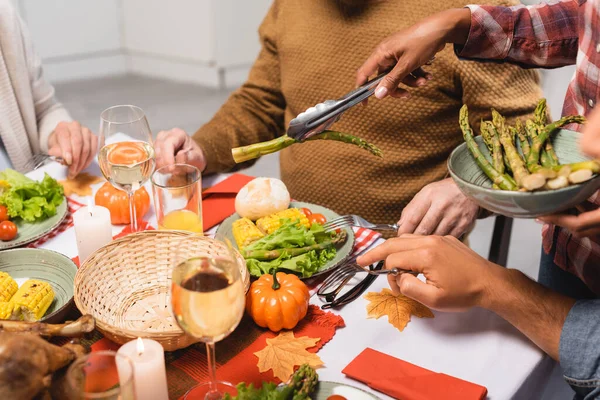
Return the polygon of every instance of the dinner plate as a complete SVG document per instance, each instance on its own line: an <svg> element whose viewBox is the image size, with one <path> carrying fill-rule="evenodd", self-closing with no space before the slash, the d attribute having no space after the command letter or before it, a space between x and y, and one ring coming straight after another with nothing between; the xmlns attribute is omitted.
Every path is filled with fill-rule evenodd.
<svg viewBox="0 0 600 400"><path fill-rule="evenodd" d="M311 395L314 400L327 400L330 396L337 395L349 400L380 400L379 398L372 394L365 391L345 384L327 381L320 381L315 392Z"/></svg>
<svg viewBox="0 0 600 400"><path fill-rule="evenodd" d="M44 236L55 229L60 225L67 215L68 211L67 199L64 196L62 203L57 207L57 211L54 216L38 222L27 222L20 219L13 221L17 226L18 232L16 238L10 241L6 241L0 242L0 250L8 249L21 246L32 242Z"/></svg>
<svg viewBox="0 0 600 400"><path fill-rule="evenodd" d="M334 259L330 261L313 274L310 278L320 275L333 269L340 265L352 252L355 238L353 230L350 228L344 228L347 234L347 238L343 245L337 249L336 255ZM308 208L311 212L323 214L328 221L338 217L340 215L325 207L314 204L303 202L290 202L290 208ZM232 227L233 222L242 217L235 213L224 220L222 224L219 226L215 235L217 238L222 237L226 238L237 247L233 236Z"/></svg>
<svg viewBox="0 0 600 400"><path fill-rule="evenodd" d="M63 322L73 302L74 288L74 281L77 270L76 266L71 259L59 253L44 249L35 249L26 248L22 249L13 249L0 252L0 270L9 274L17 283L19 287L29 279L35 279L48 282L52 286L55 296L52 303L41 321L52 323L58 323Z"/></svg>

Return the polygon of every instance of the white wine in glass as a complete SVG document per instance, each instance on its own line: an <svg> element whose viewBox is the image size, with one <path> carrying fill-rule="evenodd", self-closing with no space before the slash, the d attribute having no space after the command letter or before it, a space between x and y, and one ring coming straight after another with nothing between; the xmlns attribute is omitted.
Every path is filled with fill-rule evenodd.
<svg viewBox="0 0 600 400"><path fill-rule="evenodd" d="M152 146L152 134L144 112L139 107L128 105L110 107L101 113L101 117L99 145L100 149L98 159L101 171L106 179L115 187L126 192L129 198L130 218L130 224L132 232L138 231L134 194L150 177L153 173L155 164L154 150Z"/></svg>
<svg viewBox="0 0 600 400"><path fill-rule="evenodd" d="M245 299L244 287L241 277L239 266L235 257L214 257L201 256L181 261L173 270L171 298L172 307L177 323L188 334L198 339L206 344L209 378L209 382L200 384L190 390L186 395L185 399L195 399L216 400L221 399L224 393L235 394L235 387L229 383L217 381L214 344L229 335L238 325L244 313Z"/></svg>

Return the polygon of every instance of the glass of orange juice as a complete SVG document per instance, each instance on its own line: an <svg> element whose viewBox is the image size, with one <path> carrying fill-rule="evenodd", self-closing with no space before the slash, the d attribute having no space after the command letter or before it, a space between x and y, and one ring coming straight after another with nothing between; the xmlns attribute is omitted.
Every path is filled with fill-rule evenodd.
<svg viewBox="0 0 600 400"><path fill-rule="evenodd" d="M153 187L158 228L164 230L181 230L199 234L203 234L201 194L202 190L200 169L186 164L175 164L158 168L153 174L151 179Z"/></svg>

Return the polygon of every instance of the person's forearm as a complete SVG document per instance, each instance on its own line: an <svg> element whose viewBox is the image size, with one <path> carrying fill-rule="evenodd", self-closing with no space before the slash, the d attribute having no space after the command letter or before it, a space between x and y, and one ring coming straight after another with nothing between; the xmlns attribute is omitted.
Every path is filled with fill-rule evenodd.
<svg viewBox="0 0 600 400"><path fill-rule="evenodd" d="M559 346L561 331L570 310L574 304L575 300L552 291L533 281L520 271L494 266L491 274L492 278L489 284L489 288L482 301L482 307L489 309L516 327L539 347L554 359L558 361L559 353Z"/></svg>
<svg viewBox="0 0 600 400"><path fill-rule="evenodd" d="M437 15L447 22L447 25L445 37L447 43L449 43L463 46L467 41L469 34L471 23L471 11L467 8L460 8L456 9L452 9L444 11Z"/></svg>

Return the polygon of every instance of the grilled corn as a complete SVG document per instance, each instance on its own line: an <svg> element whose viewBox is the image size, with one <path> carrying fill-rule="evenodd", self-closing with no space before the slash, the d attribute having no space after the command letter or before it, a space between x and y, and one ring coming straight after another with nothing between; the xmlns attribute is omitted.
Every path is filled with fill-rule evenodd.
<svg viewBox="0 0 600 400"><path fill-rule="evenodd" d="M263 237L264 235L249 218L242 218L233 222L232 229L234 238L240 251L246 246Z"/></svg>
<svg viewBox="0 0 600 400"><path fill-rule="evenodd" d="M29 321L36 321L42 318L50 306L54 298L54 293L50 285L46 282L30 279L22 285L11 300L15 305L20 307L24 320Z"/></svg>
<svg viewBox="0 0 600 400"><path fill-rule="evenodd" d="M8 302L17 291L18 290L18 286L14 279L8 274L4 272L0 271L0 302Z"/></svg>
<svg viewBox="0 0 600 400"><path fill-rule="evenodd" d="M310 228L311 225L306 215L296 208L290 208L265 217L261 218L256 221L256 226L262 231L269 234L275 231L281 227L281 223L282 219L288 219L292 221L298 221L300 225Z"/></svg>
<svg viewBox="0 0 600 400"><path fill-rule="evenodd" d="M20 307L15 305L14 302L10 301L8 302L0 302L0 320L21 320L21 311Z"/></svg>

